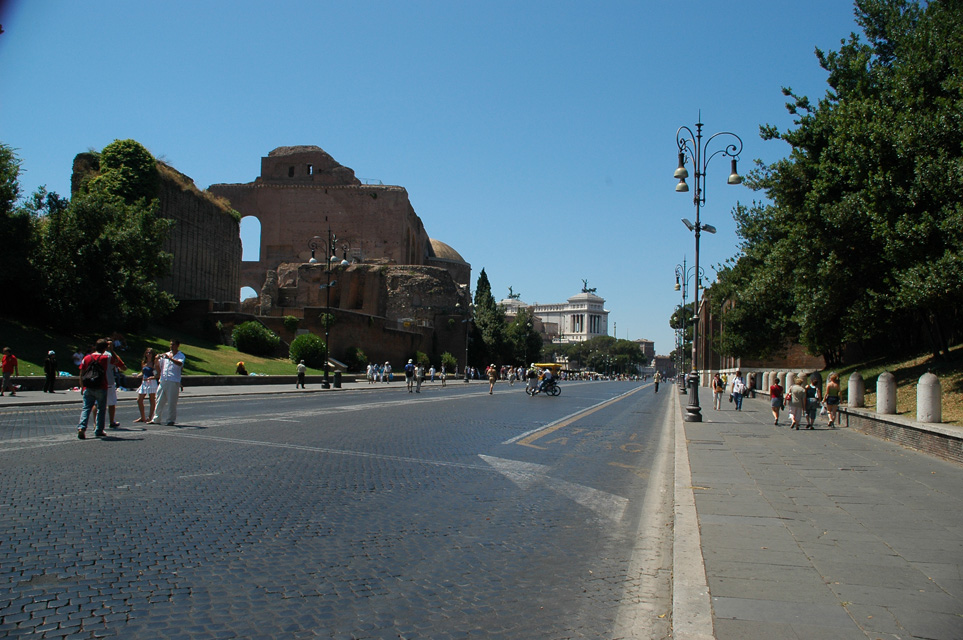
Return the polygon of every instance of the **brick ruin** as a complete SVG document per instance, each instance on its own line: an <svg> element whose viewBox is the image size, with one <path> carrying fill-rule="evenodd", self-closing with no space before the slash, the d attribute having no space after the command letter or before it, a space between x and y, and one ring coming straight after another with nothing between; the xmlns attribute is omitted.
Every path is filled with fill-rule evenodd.
<svg viewBox="0 0 963 640"><path fill-rule="evenodd" d="M251 184L214 184L206 191L198 190L191 178L158 161L160 215L176 221L162 249L173 254L172 272L159 282L162 289L173 294L180 304L172 320L187 330L202 332L218 325L226 337L235 323L257 318L288 343L296 337L284 325L284 316L299 317L298 330L324 335L321 317L330 312L336 320L329 330L332 357L343 360L350 347L359 347L374 361L403 362L417 350L429 354L436 363L441 352L463 353L471 267L451 246L430 238L402 186L362 185L351 169L343 166L317 146L278 147L262 159L261 175ZM261 226L260 251L256 261L243 261L238 214L256 218ZM75 157L72 180L74 188L100 167L96 155L84 152ZM337 237L337 259L326 272L328 230ZM261 293L258 298L239 304L240 289L246 285ZM318 247L318 262L311 263L311 241Z"/></svg>
<svg viewBox="0 0 963 640"><path fill-rule="evenodd" d="M158 194L160 216L175 221L162 248L173 255L171 273L159 281L161 289L170 293L179 301L201 300L236 308L240 287L240 273L242 249L239 232L239 222L228 202L198 189L192 179L162 162L158 162L159 183ZM74 158L71 189L75 194L83 181L99 170L99 159L93 153L81 153Z"/></svg>

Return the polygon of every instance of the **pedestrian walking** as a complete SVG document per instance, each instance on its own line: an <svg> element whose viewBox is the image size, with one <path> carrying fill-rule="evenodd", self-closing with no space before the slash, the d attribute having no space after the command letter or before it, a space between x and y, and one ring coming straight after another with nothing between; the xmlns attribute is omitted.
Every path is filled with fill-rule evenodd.
<svg viewBox="0 0 963 640"><path fill-rule="evenodd" d="M420 393L420 391L425 375L423 364L419 363L415 367L415 381L416 393Z"/></svg>
<svg viewBox="0 0 963 640"><path fill-rule="evenodd" d="M805 409L807 429L814 429L814 425L817 413L822 402L821 391L817 383L817 379L813 376L811 376L808 384L805 389L806 404Z"/></svg>
<svg viewBox="0 0 963 640"><path fill-rule="evenodd" d="M447 376L446 367L444 364L441 366L440 375L440 379L442 387L446 387L446 380Z"/></svg>
<svg viewBox="0 0 963 640"><path fill-rule="evenodd" d="M788 404L791 423L789 428L799 430L799 426L805 410L806 390L802 385L804 381L802 377L796 376L794 379L794 383L789 389L786 396L787 406Z"/></svg>
<svg viewBox="0 0 963 640"><path fill-rule="evenodd" d="M126 371L126 365L120 357L116 354L115 347L111 347L115 341L108 339L108 349L105 353L109 356L109 361L107 369L107 406L109 422L108 426L112 429L119 429L120 423L116 420L117 392L117 371Z"/></svg>
<svg viewBox="0 0 963 640"><path fill-rule="evenodd" d="M158 356L159 374L159 389L155 411L150 422L154 424L166 423L167 427L175 425L178 400L180 391L182 370L187 358L180 350L180 340L171 339L169 351Z"/></svg>
<svg viewBox="0 0 963 640"><path fill-rule="evenodd" d="M78 439L85 439L91 412L97 407L95 436L100 437L106 435L105 429L107 416L107 370L110 358L106 353L108 343L106 339L100 339L95 343L94 351L82 360L80 368L80 379L82 391L83 406L77 430Z"/></svg>
<svg viewBox="0 0 963 640"><path fill-rule="evenodd" d="M494 386L499 374L498 369L496 368L494 362L486 369L486 373L490 383L490 387L489 394L492 395Z"/></svg>
<svg viewBox="0 0 963 640"><path fill-rule="evenodd" d="M410 358L404 368L405 378L406 382L406 386L409 393L413 393L413 389L414 375L415 369L412 358L411 360Z"/></svg>
<svg viewBox="0 0 963 640"><path fill-rule="evenodd" d="M300 386L301 389L305 389L305 384L306 366L304 360L301 360L296 368L297 374L296 389Z"/></svg>
<svg viewBox="0 0 963 640"><path fill-rule="evenodd" d="M722 399L725 389L725 385L720 374L716 373L713 378L712 382L713 398L713 405L715 410L722 410Z"/></svg>
<svg viewBox="0 0 963 640"><path fill-rule="evenodd" d="M4 347L2 351L2 360L0 360L0 370L2 370L2 385L0 385L0 396L3 396L4 392L9 390L11 396L16 396L16 389L12 382L12 376L19 376L18 360L10 347Z"/></svg>
<svg viewBox="0 0 963 640"><path fill-rule="evenodd" d="M44 367L45 381L43 389L43 393L55 393L55 380L58 372L57 369L57 363L55 351L51 350L50 349L44 362Z"/></svg>
<svg viewBox="0 0 963 640"><path fill-rule="evenodd" d="M841 392L838 373L832 372L829 376L829 380L826 388L825 403L828 415L828 426L831 428L836 428L836 419L840 400Z"/></svg>
<svg viewBox="0 0 963 640"><path fill-rule="evenodd" d="M774 425L778 426L779 415L784 405L784 389L782 385L780 385L777 378L773 377L772 383L770 387L770 391L771 407L774 418Z"/></svg>
<svg viewBox="0 0 963 640"><path fill-rule="evenodd" d="M156 405L156 396L158 385L157 379L158 373L156 366L156 351L148 346L142 358L140 377L141 383L137 391L138 395L138 406L140 413L140 418L134 420L135 424L137 422L147 423L154 412ZM145 398L149 398L150 410L145 412Z"/></svg>
<svg viewBox="0 0 963 640"><path fill-rule="evenodd" d="M654 393L658 393L660 383L662 378L660 372L656 372L653 379L654 383Z"/></svg>
<svg viewBox="0 0 963 640"><path fill-rule="evenodd" d="M744 396L746 392L746 386L740 369L736 373L732 383L732 395L736 411L741 411Z"/></svg>

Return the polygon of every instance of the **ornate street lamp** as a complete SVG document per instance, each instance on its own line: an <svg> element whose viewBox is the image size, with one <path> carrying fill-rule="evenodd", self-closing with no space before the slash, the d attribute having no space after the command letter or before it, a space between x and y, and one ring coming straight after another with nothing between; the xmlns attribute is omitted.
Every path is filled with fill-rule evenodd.
<svg viewBox="0 0 963 640"><path fill-rule="evenodd" d="M330 349L329 345L331 320L330 307L330 289L337 284L337 280L331 280L331 266L338 264L337 256L338 240L337 236L331 232L330 224L328 224L327 235L327 240L320 236L314 236L308 243L311 253L310 263L314 264L318 262L314 254L318 248L323 248L326 255L330 257L325 260L325 267L326 283L318 287L325 290L325 312L323 317L325 330L324 373L322 388L330 389L329 364ZM340 264L346 267L349 263L346 256L349 247L346 242L342 244L343 258ZM325 217L325 223L329 219Z"/></svg>
<svg viewBox="0 0 963 640"><path fill-rule="evenodd" d="M743 146L741 138L736 134L729 132L720 132L710 135L703 144L701 114L694 133L689 127L684 125L678 129L676 138L679 164L673 175L679 179L676 192L688 192L689 188L685 180L689 175L685 165L691 161L694 172L694 184L695 190L693 200L696 209L695 224L684 218L683 222L689 230L695 233L695 271L699 273L700 241L701 232L716 233L716 228L701 223L700 214L701 208L705 203L705 175L709 161L718 154L731 157L731 170L727 183L731 185L741 184L742 178L737 171L737 161ZM698 392L699 381L697 375L693 375L691 383L692 389L686 409L685 421L702 422L701 408L699 405ZM697 371L700 363L698 357L698 324L699 292L696 286L693 297L693 314L694 320L692 354L692 372ZM709 145L718 137L728 137L736 141L725 144L723 148L709 154Z"/></svg>
<svg viewBox="0 0 963 640"><path fill-rule="evenodd" d="M682 298L681 313L682 326L681 333L678 337L679 341L678 348L681 375L679 383L681 395L687 393L685 386L686 372L684 351L685 331L688 324L686 314L689 280L696 276L696 266L688 267L684 256L683 264L675 266L675 291L681 291ZM700 266L696 283L697 289L701 289L704 276L704 271Z"/></svg>

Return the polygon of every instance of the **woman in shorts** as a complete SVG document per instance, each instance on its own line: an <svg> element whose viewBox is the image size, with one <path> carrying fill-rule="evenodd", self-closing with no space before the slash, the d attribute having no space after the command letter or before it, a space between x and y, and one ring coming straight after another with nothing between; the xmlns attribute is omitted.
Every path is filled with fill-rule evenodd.
<svg viewBox="0 0 963 640"><path fill-rule="evenodd" d="M773 381L770 387L771 407L774 418L774 425L778 425L779 415L784 405L784 389L779 383L778 378L773 377Z"/></svg>
<svg viewBox="0 0 963 640"><path fill-rule="evenodd" d="M157 379L158 371L155 363L156 359L156 353L153 349L148 347L143 355L141 369L141 384L137 391L138 395L138 406L141 417L133 421L136 422L148 422L150 418L154 413L156 405ZM150 413L145 415L145 396L149 397L150 407Z"/></svg>

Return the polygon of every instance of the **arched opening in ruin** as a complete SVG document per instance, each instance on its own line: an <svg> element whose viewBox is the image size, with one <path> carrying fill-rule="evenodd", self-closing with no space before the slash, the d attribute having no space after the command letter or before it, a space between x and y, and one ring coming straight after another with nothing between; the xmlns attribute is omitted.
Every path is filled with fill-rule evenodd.
<svg viewBox="0 0 963 640"><path fill-rule="evenodd" d="M242 261L256 262L260 261L261 235L261 224L258 218L254 216L246 216L241 219L240 224L240 234L242 245Z"/></svg>
<svg viewBox="0 0 963 640"><path fill-rule="evenodd" d="M250 298L254 298L259 297L257 293L253 288L249 287L242 287L240 291L240 299L242 302Z"/></svg>

